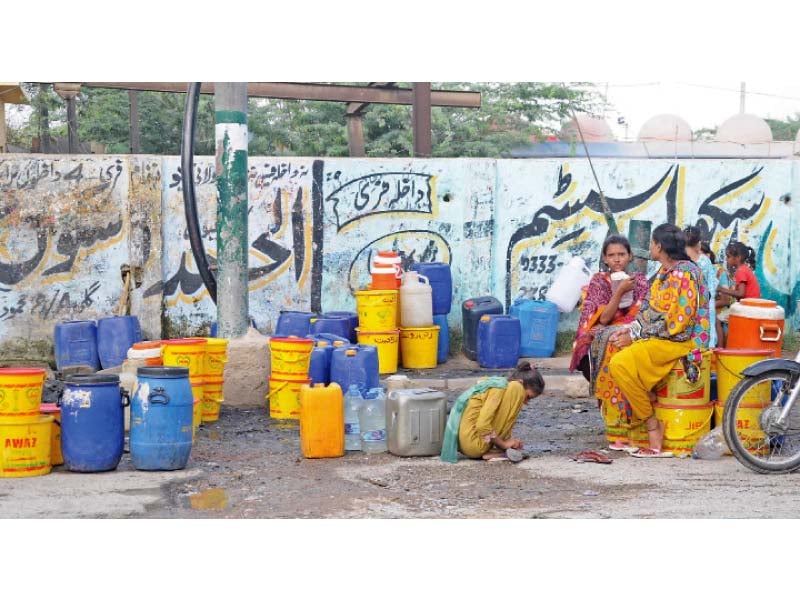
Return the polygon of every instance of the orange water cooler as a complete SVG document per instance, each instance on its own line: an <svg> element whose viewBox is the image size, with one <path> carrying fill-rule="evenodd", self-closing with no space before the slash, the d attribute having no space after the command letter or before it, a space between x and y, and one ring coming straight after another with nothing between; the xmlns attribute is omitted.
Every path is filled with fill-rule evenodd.
<svg viewBox="0 0 800 600"><path fill-rule="evenodd" d="M727 349L765 349L773 351L773 357L780 357L785 327L785 310L773 300L750 298L745 298L730 307L728 326Z"/></svg>

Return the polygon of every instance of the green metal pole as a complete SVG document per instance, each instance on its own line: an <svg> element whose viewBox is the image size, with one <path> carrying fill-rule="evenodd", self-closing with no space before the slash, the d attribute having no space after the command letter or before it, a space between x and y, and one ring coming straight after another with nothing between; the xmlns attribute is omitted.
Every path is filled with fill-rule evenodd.
<svg viewBox="0 0 800 600"><path fill-rule="evenodd" d="M215 115L216 169L218 196L217 219L217 288L218 336L226 338L242 337L248 329L248 206L247 173L248 146L247 107L247 83L215 83Z"/></svg>

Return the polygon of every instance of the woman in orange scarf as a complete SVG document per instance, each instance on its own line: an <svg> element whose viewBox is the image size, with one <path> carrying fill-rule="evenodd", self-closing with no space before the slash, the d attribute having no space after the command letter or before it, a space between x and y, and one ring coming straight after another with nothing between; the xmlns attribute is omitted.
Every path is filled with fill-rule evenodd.
<svg viewBox="0 0 800 600"><path fill-rule="evenodd" d="M581 307L578 329L575 338L570 366L570 371L580 370L591 385L594 391L598 374L607 367L610 356L607 352L609 336L621 326L631 323L635 317L648 290L647 279L643 273L636 272L627 278L622 277L633 257L629 241L624 236L610 235L604 242L602 248L602 259L610 272L595 273L588 285ZM621 278L618 284L611 278Z"/></svg>

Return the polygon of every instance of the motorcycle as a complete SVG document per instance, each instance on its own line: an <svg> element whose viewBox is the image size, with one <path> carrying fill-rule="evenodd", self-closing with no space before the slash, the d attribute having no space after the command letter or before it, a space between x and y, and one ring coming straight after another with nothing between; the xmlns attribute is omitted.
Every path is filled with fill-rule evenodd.
<svg viewBox="0 0 800 600"><path fill-rule="evenodd" d="M742 378L731 391L724 408L722 423L725 440L732 453L741 464L758 473L787 473L800 469L800 371L800 351L794 359L772 358L755 363L742 370Z"/></svg>

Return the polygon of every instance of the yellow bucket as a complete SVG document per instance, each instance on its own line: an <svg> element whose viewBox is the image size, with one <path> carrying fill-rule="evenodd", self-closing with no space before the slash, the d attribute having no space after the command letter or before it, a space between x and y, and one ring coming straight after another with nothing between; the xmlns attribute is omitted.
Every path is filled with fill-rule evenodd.
<svg viewBox="0 0 800 600"><path fill-rule="evenodd" d="M365 331L391 331L397 329L398 301L398 290L361 290L354 293L356 301L359 327Z"/></svg>
<svg viewBox="0 0 800 600"><path fill-rule="evenodd" d="M271 370L271 376L284 381L305 381L308 377L311 354L314 344L313 339L289 337L272 337L269 341Z"/></svg>
<svg viewBox="0 0 800 600"><path fill-rule="evenodd" d="M193 436L196 431L202 422L202 403L204 399L204 394L205 380L201 377L191 376L189 377L191 386L193 402Z"/></svg>
<svg viewBox="0 0 800 600"><path fill-rule="evenodd" d="M180 339L162 340L163 366L174 366L188 368L190 377L203 376L206 347L207 343L206 338L180 338Z"/></svg>
<svg viewBox="0 0 800 600"><path fill-rule="evenodd" d="M53 419L51 427L51 465L54 466L62 465L64 462L61 447L61 412L59 407L54 403L43 403L40 410L42 415L51 415Z"/></svg>
<svg viewBox="0 0 800 600"><path fill-rule="evenodd" d="M439 326L429 326L431 327L400 328L400 349L402 364L405 368L427 369L437 367L437 359Z"/></svg>
<svg viewBox="0 0 800 600"><path fill-rule="evenodd" d="M300 420L300 409L299 396L302 385L309 385L311 380L307 379L300 381L283 380L271 377L269 379L269 392L266 397L269 401L269 409L270 417L274 419L283 419Z"/></svg>
<svg viewBox="0 0 800 600"><path fill-rule="evenodd" d="M35 476L48 474L51 469L51 441L53 417L49 415L38 415L34 419L28 422L0 422L0 478L25 477Z"/></svg>
<svg viewBox="0 0 800 600"><path fill-rule="evenodd" d="M764 349L726 349L718 348L714 351L717 356L717 387L718 393L717 398L720 405L724 405L733 388L742 379L741 372L750 365L772 356L772 350ZM770 396L770 385L768 381L751 389L744 400L748 403L757 404L765 398L768 405Z"/></svg>
<svg viewBox="0 0 800 600"><path fill-rule="evenodd" d="M659 402L672 405L684 405L695 406L710 403L710 378L713 355L713 351L705 351L702 355L699 371L699 376L696 382L692 383L686 378L682 362L678 360L668 375L655 387L654 391Z"/></svg>
<svg viewBox="0 0 800 600"><path fill-rule="evenodd" d="M396 373L398 364L399 330L387 331L365 331L360 328L356 328L358 344L371 345L376 347L378 352L379 374L389 374Z"/></svg>
<svg viewBox="0 0 800 600"><path fill-rule="evenodd" d="M207 342L205 349L203 375L210 377L222 377L227 359L227 350L228 340L217 338L204 338Z"/></svg>
<svg viewBox="0 0 800 600"><path fill-rule="evenodd" d="M658 420L664 422L666 426L661 450L669 451L678 456L691 454L698 440L704 435L710 431L710 425L714 406L710 403L694 405L674 405L658 403L655 406L655 415Z"/></svg>
<svg viewBox="0 0 800 600"><path fill-rule="evenodd" d="M219 417L220 405L223 401L223 388L224 382L222 378L205 378L204 393L202 407L202 422L209 422L217 421Z"/></svg>
<svg viewBox="0 0 800 600"><path fill-rule="evenodd" d="M39 368L0 368L0 419L7 423L14 422L28 423L36 419L39 415L44 382L46 377L46 370Z"/></svg>

